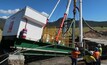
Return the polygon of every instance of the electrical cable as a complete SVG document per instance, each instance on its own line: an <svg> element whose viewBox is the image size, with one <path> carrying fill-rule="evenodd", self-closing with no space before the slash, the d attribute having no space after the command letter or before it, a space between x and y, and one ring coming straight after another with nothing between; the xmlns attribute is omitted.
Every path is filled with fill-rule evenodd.
<svg viewBox="0 0 107 65"><path fill-rule="evenodd" d="M96 30L87 23L84 19L85 18L82 18L84 23L92 30L97 33L103 35L102 33ZM76 5L76 9L78 10L79 13L81 11L79 9Z"/></svg>

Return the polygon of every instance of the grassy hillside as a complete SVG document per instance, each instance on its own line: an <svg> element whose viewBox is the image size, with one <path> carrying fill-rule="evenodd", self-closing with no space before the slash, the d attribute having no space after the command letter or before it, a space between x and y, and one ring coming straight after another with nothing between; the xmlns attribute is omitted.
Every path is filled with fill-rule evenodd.
<svg viewBox="0 0 107 65"><path fill-rule="evenodd" d="M93 27L107 27L107 21L94 21L84 20L83 23L84 28L85 27L89 27L85 24L85 22L89 23L87 24ZM56 21L52 22L48 22L47 27L51 27L54 26L59 27L61 23L62 19L63 18L60 18ZM68 23L67 25L69 26L73 19L70 18L66 20ZM75 26L78 27L79 27L79 21L76 21L76 22Z"/></svg>
<svg viewBox="0 0 107 65"><path fill-rule="evenodd" d="M55 27L48 27L44 29L44 34L43 32L44 36L43 35L44 38L42 39L46 40L46 37L49 37L51 43L53 41L52 38L56 39L55 38L58 31L58 28L54 26ZM60 39L62 43L66 43L67 47L68 46L70 39L69 41L69 36L70 36L72 35L68 32L67 31L65 38L64 38L62 33L60 34L59 41ZM93 27L96 31L100 31L107 30L107 27ZM78 35L79 37L79 28L75 28L75 39ZM92 29L87 28L89 27L84 27L83 29L83 33L90 31ZM70 31L72 32L72 28ZM44 42L45 42L45 41L44 40Z"/></svg>
<svg viewBox="0 0 107 65"><path fill-rule="evenodd" d="M55 35L58 30L58 28L54 27L50 27L52 28L46 28L44 31L44 32L49 34L55 36ZM107 30L107 27L93 27L94 30L95 28L95 30L100 32L101 31ZM91 29L87 27L83 27L83 33L90 31ZM79 28L75 28L75 35L78 36L79 32ZM70 35L68 32L66 33ZM71 30L72 32L72 29Z"/></svg>
<svg viewBox="0 0 107 65"><path fill-rule="evenodd" d="M1 42L2 34L2 30L0 28L0 40Z"/></svg>
<svg viewBox="0 0 107 65"><path fill-rule="evenodd" d="M2 31L6 20L6 19L0 18L0 28Z"/></svg>
<svg viewBox="0 0 107 65"><path fill-rule="evenodd" d="M100 31L104 31L107 30L107 27L92 27L93 29L100 32ZM89 27L83 27L83 33L87 32L91 30ZM76 34L75 32L76 36L79 34L79 28L74 29L76 30Z"/></svg>

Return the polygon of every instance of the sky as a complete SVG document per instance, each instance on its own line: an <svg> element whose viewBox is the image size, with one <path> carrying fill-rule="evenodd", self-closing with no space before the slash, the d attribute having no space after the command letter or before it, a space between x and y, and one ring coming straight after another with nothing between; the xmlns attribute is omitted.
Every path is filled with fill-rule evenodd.
<svg viewBox="0 0 107 65"><path fill-rule="evenodd" d="M28 6L36 10L41 13L47 15L45 16L49 16L49 15L52 11L58 0L0 0L0 17L3 18L7 18L21 9L22 9L26 6ZM82 7L84 8L82 10L83 14L83 18L86 20L101 21L107 21L107 0L83 0L82 4L83 3ZM56 20L61 17L63 17L64 13L66 10L66 5L68 0L61 0L55 11L51 17L50 17L49 21L51 21L51 22ZM70 10L68 16L68 18L73 18L73 0L72 0ZM76 19L79 19L79 15L78 10L76 14ZM79 0L77 0L77 5L79 8Z"/></svg>

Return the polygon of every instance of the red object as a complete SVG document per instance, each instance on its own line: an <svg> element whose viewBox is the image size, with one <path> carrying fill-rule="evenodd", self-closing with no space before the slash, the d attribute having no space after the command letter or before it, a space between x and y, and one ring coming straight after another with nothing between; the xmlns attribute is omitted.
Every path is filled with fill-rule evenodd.
<svg viewBox="0 0 107 65"><path fill-rule="evenodd" d="M97 59L101 58L100 57L100 52L99 51L95 51L93 54L93 56Z"/></svg>
<svg viewBox="0 0 107 65"><path fill-rule="evenodd" d="M25 27L22 31L22 34L21 38L25 39L27 34L27 29Z"/></svg>
<svg viewBox="0 0 107 65"><path fill-rule="evenodd" d="M27 34L27 28L26 30L28 20L29 19L25 18L25 28L20 32L22 32L21 37L21 38L25 39Z"/></svg>
<svg viewBox="0 0 107 65"><path fill-rule="evenodd" d="M79 54L81 53L78 51L74 51L71 53L72 57L73 58L77 59Z"/></svg>
<svg viewBox="0 0 107 65"><path fill-rule="evenodd" d="M49 20L48 18L46 21L46 23L43 28L43 30L46 26Z"/></svg>
<svg viewBox="0 0 107 65"><path fill-rule="evenodd" d="M10 22L10 23L9 27L8 32L11 32L13 28L14 21Z"/></svg>
<svg viewBox="0 0 107 65"><path fill-rule="evenodd" d="M58 33L55 39L55 41L57 41L58 42L61 31L65 20L67 16L67 14L65 13L62 21L60 27L58 31Z"/></svg>

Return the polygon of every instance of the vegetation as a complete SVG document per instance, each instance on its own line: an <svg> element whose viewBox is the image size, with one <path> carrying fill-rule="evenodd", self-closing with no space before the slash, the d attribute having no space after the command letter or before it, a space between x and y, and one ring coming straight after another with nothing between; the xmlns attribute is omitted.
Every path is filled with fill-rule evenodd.
<svg viewBox="0 0 107 65"><path fill-rule="evenodd" d="M89 27L84 23L86 22L87 23L92 27L107 27L107 21L94 21L84 20L83 23L84 28L85 27ZM61 23L62 19L63 18L60 18L56 21L52 22L48 22L47 27L51 27L54 26L59 27ZM66 20L68 22L68 26L72 21L74 19L69 18ZM76 27L79 27L79 21L76 21L76 25L75 23Z"/></svg>
<svg viewBox="0 0 107 65"><path fill-rule="evenodd" d="M0 40L1 42L2 34L2 30L0 28Z"/></svg>
<svg viewBox="0 0 107 65"><path fill-rule="evenodd" d="M44 33L42 34L45 34L44 40L46 40L46 37L48 36L50 40L50 42L52 42L52 38L55 39L55 37L58 31L58 28L54 26L55 27L47 27L44 29ZM64 38L62 33L61 31L61 34L59 38L59 40L63 41L61 42L67 45L68 46L70 39L70 38L72 35L72 33L67 32ZM97 31L102 31L107 30L107 27L92 27ZM75 28L75 37L76 39L78 35L79 37L79 28ZM87 32L91 30L89 27L84 27L83 29L83 33ZM72 29L69 30L72 32ZM46 35L47 33L47 36Z"/></svg>
<svg viewBox="0 0 107 65"><path fill-rule="evenodd" d="M6 19L0 18L0 28L2 31L6 20Z"/></svg>

